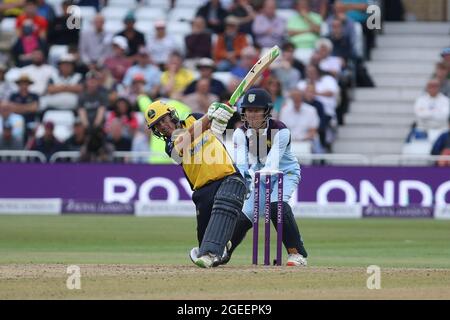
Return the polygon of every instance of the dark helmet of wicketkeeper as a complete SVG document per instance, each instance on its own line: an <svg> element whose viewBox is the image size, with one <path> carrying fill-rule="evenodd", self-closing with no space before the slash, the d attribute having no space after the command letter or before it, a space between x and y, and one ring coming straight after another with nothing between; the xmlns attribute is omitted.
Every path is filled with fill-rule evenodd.
<svg viewBox="0 0 450 320"><path fill-rule="evenodd" d="M265 110L265 120L268 120L271 116L271 112L273 108L273 104L272 99L270 95L266 90L259 88L253 88L248 91L244 96L241 105L241 117L245 126L246 124L245 108L259 108Z"/></svg>

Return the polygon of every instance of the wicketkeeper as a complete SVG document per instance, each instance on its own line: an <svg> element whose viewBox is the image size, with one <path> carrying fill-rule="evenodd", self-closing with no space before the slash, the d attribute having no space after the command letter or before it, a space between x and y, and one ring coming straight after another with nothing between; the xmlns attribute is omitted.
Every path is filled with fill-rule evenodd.
<svg viewBox="0 0 450 320"><path fill-rule="evenodd" d="M184 120L180 120L174 108L160 101L156 101L147 108L145 116L148 127L158 137L165 140L167 154L182 166L185 175L193 191L192 199L195 204L197 213L197 235L199 247L193 248L190 253L190 258L197 266L205 268L214 267L220 265L223 257L228 257L226 247L234 231L238 215L241 213L247 189L245 181L221 142L217 139L215 134L222 134L226 127L228 120L232 117L234 110L226 105L219 103L212 103L206 115L194 113L190 115Z"/></svg>
<svg viewBox="0 0 450 320"><path fill-rule="evenodd" d="M233 137L235 149L235 162L241 173L246 179L248 185L251 189L254 184L255 172L261 170L282 171L284 175L283 198L283 243L289 255L287 262L287 266L301 266L307 264L307 253L291 208L288 202L297 188L300 180L300 167L297 159L291 150L291 141L290 132L282 122L271 119L272 103L269 93L262 89L251 89L245 94L241 106L241 114L244 125L235 131ZM241 215L231 241L231 249L227 252L229 256L244 238L248 230L252 228L254 199L254 189L245 201L243 209L245 216ZM278 197L276 185L278 176L274 175L271 181L271 219L276 229ZM260 197L260 207L263 206L264 197ZM264 210L260 210L261 215Z"/></svg>

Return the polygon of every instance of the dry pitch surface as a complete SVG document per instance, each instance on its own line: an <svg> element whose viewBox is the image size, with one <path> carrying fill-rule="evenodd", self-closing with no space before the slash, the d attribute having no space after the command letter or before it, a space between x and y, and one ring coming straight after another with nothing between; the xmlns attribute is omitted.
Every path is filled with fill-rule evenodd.
<svg viewBox="0 0 450 320"><path fill-rule="evenodd" d="M196 267L188 259L187 252L195 243L195 220L184 218L151 218L76 216L54 217L16 217L0 216L0 299L249 299L450 299L450 222L426 220L298 220L309 252L309 266L305 268L250 266L251 256L251 235L238 249L229 265L207 270ZM366 285L368 277L367 266L375 264L381 267L381 290L369 290ZM68 290L65 283L70 275L66 273L68 265L79 265L81 274L81 290Z"/></svg>
<svg viewBox="0 0 450 320"><path fill-rule="evenodd" d="M304 268L270 267L242 267L230 266L208 270L203 270L193 266L112 265L80 265L81 277L81 290L68 290L66 286L67 277L65 265L51 264L47 265L14 265L0 266L0 299L445 299L450 299L450 270L440 269L381 269L381 290L369 290L366 285L368 275L364 268L345 268L311 267Z"/></svg>

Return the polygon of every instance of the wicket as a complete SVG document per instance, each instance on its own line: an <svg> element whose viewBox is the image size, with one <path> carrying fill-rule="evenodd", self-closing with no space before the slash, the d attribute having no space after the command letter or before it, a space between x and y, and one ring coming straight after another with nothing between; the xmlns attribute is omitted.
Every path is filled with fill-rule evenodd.
<svg viewBox="0 0 450 320"><path fill-rule="evenodd" d="M259 232L259 212L260 190L260 184L261 176L265 176L264 189L265 187L264 200L264 216L265 230L264 253L264 265L270 265L270 225L271 221L270 214L271 179L273 175L277 176L278 191L277 218L277 244L276 265L281 266L282 264L282 239L283 213L282 209L283 207L282 203L283 199L283 173L280 171L257 171L255 174L254 187L253 230L253 252L252 261L254 265L258 265L258 254Z"/></svg>

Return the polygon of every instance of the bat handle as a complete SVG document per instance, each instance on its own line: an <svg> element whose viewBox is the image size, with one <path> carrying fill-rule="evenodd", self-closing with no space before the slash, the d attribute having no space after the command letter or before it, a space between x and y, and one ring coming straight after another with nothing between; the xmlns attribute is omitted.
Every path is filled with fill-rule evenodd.
<svg viewBox="0 0 450 320"><path fill-rule="evenodd" d="M234 108L232 109L236 112L237 111L237 107L232 105L231 104L229 100L228 102L224 103L227 105L232 108Z"/></svg>

